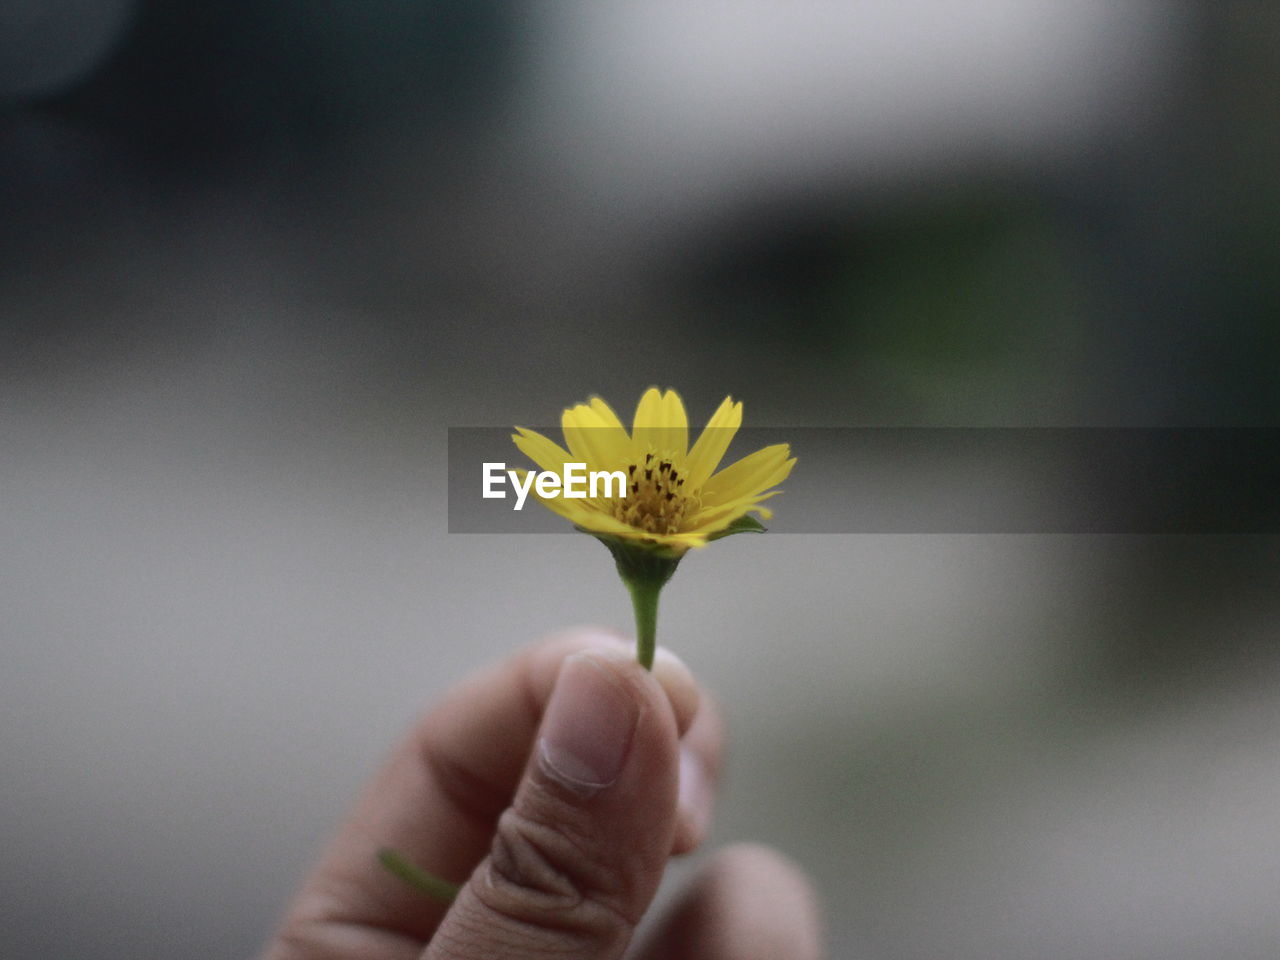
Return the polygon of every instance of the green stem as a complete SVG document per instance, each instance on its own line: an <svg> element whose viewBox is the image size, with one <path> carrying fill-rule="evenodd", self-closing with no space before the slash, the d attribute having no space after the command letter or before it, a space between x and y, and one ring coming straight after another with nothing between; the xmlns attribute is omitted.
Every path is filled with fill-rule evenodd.
<svg viewBox="0 0 1280 960"><path fill-rule="evenodd" d="M651 580L630 580L625 582L631 595L636 626L637 660L647 671L652 669L656 646L656 634L658 603L662 583Z"/></svg>
<svg viewBox="0 0 1280 960"><path fill-rule="evenodd" d="M659 592L676 570L684 551L638 543L624 538L594 534L613 554L619 576L631 594L637 632L637 660L647 671L652 669L656 646L656 628Z"/></svg>
<svg viewBox="0 0 1280 960"><path fill-rule="evenodd" d="M385 868L410 886L422 893L442 903L450 903L455 899L460 889L457 885L429 873L409 861L401 853L389 848L383 848L378 851L378 859Z"/></svg>

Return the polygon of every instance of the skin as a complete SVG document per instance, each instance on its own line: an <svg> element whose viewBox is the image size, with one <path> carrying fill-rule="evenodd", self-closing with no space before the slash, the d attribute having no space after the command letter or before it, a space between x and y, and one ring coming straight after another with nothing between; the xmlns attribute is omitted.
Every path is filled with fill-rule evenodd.
<svg viewBox="0 0 1280 960"><path fill-rule="evenodd" d="M714 702L676 657L660 649L651 674L640 668L628 643L600 631L581 630L534 644L455 688L409 734L365 792L301 888L264 955L265 960L444 960L556 960L615 960L632 947L637 925L649 909L668 858L697 849L709 828L724 744L723 725ZM708 860L633 957L643 960L821 960L818 914L810 884L796 867L765 846L743 845L722 850ZM385 845L436 875L464 884L451 906L431 901L380 867L374 853ZM577 756L608 760L606 775L577 764ZM612 711L595 723L576 722L594 709ZM561 750L565 729L579 752Z"/></svg>

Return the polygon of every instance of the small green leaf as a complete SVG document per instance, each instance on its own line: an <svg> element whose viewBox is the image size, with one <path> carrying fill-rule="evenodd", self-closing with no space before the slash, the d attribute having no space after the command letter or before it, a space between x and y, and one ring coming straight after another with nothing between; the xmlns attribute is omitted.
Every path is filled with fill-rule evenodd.
<svg viewBox="0 0 1280 960"><path fill-rule="evenodd" d="M764 533L768 529L755 517L745 513L723 530L707 537L708 542L716 540L739 533Z"/></svg>
<svg viewBox="0 0 1280 960"><path fill-rule="evenodd" d="M389 848L381 848L377 855L379 862L389 871L415 889L440 902L451 903L456 897L459 891L459 886L430 874L408 861L403 855Z"/></svg>

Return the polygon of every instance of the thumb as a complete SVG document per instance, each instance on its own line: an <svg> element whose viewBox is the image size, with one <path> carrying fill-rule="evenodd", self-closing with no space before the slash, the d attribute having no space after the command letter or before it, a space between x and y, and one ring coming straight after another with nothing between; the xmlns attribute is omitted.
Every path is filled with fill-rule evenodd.
<svg viewBox="0 0 1280 960"><path fill-rule="evenodd" d="M425 960L503 956L509 960L572 958L580 960L613 960L623 955L635 928L654 896L672 845L676 822L678 751L676 723L671 704L654 678L633 660L609 651L590 649L563 661L523 778L510 807L501 815L489 854L470 877L432 939Z"/></svg>

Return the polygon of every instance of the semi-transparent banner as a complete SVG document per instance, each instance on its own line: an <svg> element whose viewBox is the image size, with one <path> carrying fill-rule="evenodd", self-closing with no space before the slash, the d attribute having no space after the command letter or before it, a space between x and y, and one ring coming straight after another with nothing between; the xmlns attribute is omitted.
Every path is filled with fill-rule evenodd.
<svg viewBox="0 0 1280 960"><path fill-rule="evenodd" d="M786 443L798 461L778 496L767 501L775 516L766 523L772 533L836 534L869 533L1270 534L1280 532L1280 428L744 428L734 434L719 469L761 448ZM653 443L623 447L617 434L582 430L568 450L565 463L533 462L513 446L511 428L449 428L448 445L448 528L451 533L550 533L571 531L570 524L538 502L538 489L552 496L578 496L607 511L628 494L621 480L645 469L649 455L678 473L671 495L689 497L692 511L700 492L713 493L717 480L714 472L695 489L680 481L697 480L707 469L705 452L731 439L706 436L700 457L689 459L681 436L653 436ZM559 428L533 428L564 447ZM700 436L695 429L686 440L691 446Z"/></svg>

